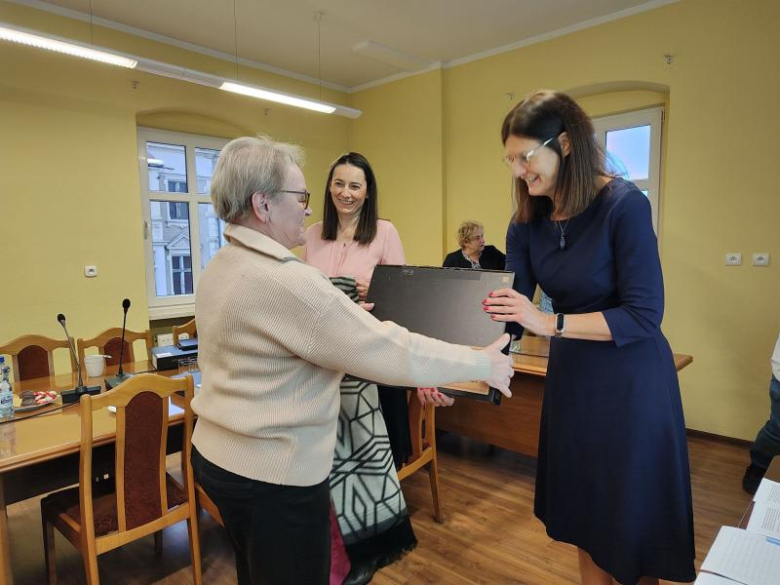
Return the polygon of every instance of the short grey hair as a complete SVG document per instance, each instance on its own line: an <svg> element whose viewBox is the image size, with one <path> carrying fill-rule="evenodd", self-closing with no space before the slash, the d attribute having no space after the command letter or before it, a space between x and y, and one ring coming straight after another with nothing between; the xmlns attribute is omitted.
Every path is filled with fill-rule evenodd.
<svg viewBox="0 0 780 585"><path fill-rule="evenodd" d="M210 190L212 203L218 217L224 221L231 223L241 218L251 210L251 197L255 192L264 193L271 197L275 197L283 187L287 169L290 164L302 166L304 158L302 149L295 145L277 142L266 136L243 137L232 140L221 151L213 176Z"/></svg>

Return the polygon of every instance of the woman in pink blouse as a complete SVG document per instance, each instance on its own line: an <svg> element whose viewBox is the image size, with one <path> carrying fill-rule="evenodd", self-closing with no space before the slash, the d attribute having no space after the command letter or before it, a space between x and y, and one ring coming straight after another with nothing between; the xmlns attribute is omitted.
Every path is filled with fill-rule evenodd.
<svg viewBox="0 0 780 585"><path fill-rule="evenodd" d="M405 257L399 234L392 223L378 218L377 186L374 174L367 160L359 153L349 153L339 158L331 168L326 189L323 221L313 224L306 233L305 261L321 270L329 277L353 276L356 281L360 300L365 300L370 280L376 265L405 264Z"/></svg>
<svg viewBox="0 0 780 585"><path fill-rule="evenodd" d="M412 530L395 468L401 465L411 451L405 391L399 388L381 388L346 376L341 385L341 404L337 442L330 482L334 511L331 585L368 583L376 570L391 563L416 546L416 539ZM405 264L405 257L399 234L391 222L378 218L378 190L375 176L367 159L359 153L350 152L337 159L331 167L325 192L323 220L308 228L303 260L327 274L333 283L356 301L364 301L374 269L379 264ZM419 390L421 400L439 405L450 404L452 400L433 390ZM389 441L393 454L387 451Z"/></svg>

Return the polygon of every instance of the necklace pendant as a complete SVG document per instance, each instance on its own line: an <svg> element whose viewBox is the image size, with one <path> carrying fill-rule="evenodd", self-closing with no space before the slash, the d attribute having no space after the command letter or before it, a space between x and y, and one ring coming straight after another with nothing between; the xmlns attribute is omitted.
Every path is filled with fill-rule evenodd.
<svg viewBox="0 0 780 585"><path fill-rule="evenodd" d="M559 244L559 250L563 251L564 250L565 250L567 245L566 238L565 234L563 232L560 237Z"/></svg>

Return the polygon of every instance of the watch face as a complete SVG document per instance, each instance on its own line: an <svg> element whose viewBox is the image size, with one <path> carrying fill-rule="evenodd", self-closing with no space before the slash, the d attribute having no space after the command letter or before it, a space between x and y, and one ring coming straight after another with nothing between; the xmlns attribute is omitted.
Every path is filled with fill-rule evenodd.
<svg viewBox="0 0 780 585"><path fill-rule="evenodd" d="M564 331L564 316L561 312L556 315L556 332L561 333Z"/></svg>

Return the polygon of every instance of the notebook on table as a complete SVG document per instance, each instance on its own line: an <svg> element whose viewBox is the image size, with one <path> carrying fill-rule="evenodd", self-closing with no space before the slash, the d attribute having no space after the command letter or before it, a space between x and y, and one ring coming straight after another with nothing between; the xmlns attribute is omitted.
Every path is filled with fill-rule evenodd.
<svg viewBox="0 0 780 585"><path fill-rule="evenodd" d="M443 340L451 343L476 347L485 347L500 337L505 328L504 323L492 321L484 312L481 301L493 290L513 287L514 273L499 271L413 266L380 265L375 268L369 288L367 302L376 304L371 313L380 321L392 321L416 333ZM499 391L482 382L475 381L449 385L441 390L450 395L467 397L499 404L501 395Z"/></svg>

